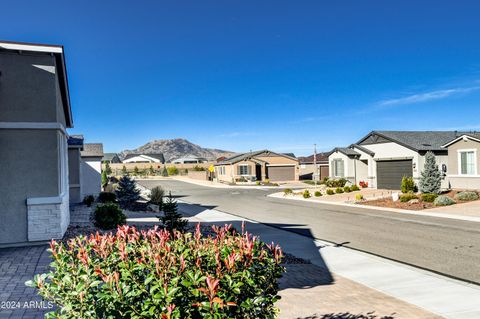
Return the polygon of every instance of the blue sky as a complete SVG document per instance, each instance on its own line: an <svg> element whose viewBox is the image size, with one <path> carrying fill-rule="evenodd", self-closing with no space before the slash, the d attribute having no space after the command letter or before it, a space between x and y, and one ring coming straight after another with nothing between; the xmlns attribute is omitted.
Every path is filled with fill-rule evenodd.
<svg viewBox="0 0 480 319"><path fill-rule="evenodd" d="M480 18L480 1L281 1L207 1L190 0L180 1L2 1L0 39L65 45L75 126L70 132L84 134L88 142L104 142L106 151L118 151L139 146L150 140L181 137L203 146L238 151L245 151L265 148L302 155L311 153L315 142L320 150L351 144L371 130L480 130Z"/></svg>

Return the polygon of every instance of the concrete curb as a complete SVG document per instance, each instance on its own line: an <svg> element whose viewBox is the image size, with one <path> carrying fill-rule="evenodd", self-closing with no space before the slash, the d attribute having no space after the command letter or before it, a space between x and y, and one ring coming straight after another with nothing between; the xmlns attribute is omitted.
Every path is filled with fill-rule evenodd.
<svg viewBox="0 0 480 319"><path fill-rule="evenodd" d="M284 196L283 193L278 192L278 193L269 194L268 197L289 200L305 201L305 202L322 204L338 206L359 208L364 209L371 210L392 212L397 213L410 215L425 216L443 218L460 220L474 222L480 222L480 217L468 216L443 213L428 212L428 210L418 211L414 211L402 209L380 207L346 203L325 201L319 200L313 200L305 199L300 197Z"/></svg>

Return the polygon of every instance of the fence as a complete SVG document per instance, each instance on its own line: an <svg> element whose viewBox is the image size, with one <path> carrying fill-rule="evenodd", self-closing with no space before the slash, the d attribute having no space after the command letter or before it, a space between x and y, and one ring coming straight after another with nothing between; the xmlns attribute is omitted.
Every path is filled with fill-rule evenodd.
<svg viewBox="0 0 480 319"><path fill-rule="evenodd" d="M193 173L195 167L205 168L203 169L207 170L211 165L215 164L212 161L207 163L189 164L176 164L168 163L164 164L158 163L113 163L109 164L112 171L112 175L117 176L122 175L123 171L123 167L125 167L128 173L133 173L136 167L140 175L160 175L164 167L168 168L172 168L174 167L178 169L178 175L187 175L187 170L188 172L192 171ZM102 169L105 169L105 164L102 164ZM205 171L200 171L200 173L205 173Z"/></svg>

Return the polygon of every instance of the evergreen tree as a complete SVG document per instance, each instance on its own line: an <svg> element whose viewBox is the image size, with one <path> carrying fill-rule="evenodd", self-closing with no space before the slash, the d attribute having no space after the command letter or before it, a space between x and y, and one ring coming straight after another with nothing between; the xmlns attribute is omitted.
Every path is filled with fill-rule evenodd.
<svg viewBox="0 0 480 319"><path fill-rule="evenodd" d="M134 176L138 176L139 174L139 170L137 166L134 167L134 173L133 171L134 175Z"/></svg>
<svg viewBox="0 0 480 319"><path fill-rule="evenodd" d="M168 231L173 232L173 230L183 231L187 223L187 220L182 218L184 217L178 212L178 207L177 203L172 196L170 191L166 200L162 205L164 215L159 217L163 225Z"/></svg>
<svg viewBox="0 0 480 319"><path fill-rule="evenodd" d="M105 188L108 184L108 177L106 171L107 170L103 170L101 176L101 180L102 188L105 189Z"/></svg>
<svg viewBox="0 0 480 319"><path fill-rule="evenodd" d="M164 166L162 172L162 176L164 177L168 177L168 171L165 165Z"/></svg>
<svg viewBox="0 0 480 319"><path fill-rule="evenodd" d="M440 193L441 184L442 176L438 166L436 163L435 156L432 152L428 151L425 156L425 162L424 169L421 173L419 184L419 188L422 193L433 193L437 194Z"/></svg>
<svg viewBox="0 0 480 319"><path fill-rule="evenodd" d="M117 189L115 191L117 198L117 200L122 208L128 208L137 201L140 197L140 190L137 189L135 181L128 176L129 175L125 175L120 178Z"/></svg>
<svg viewBox="0 0 480 319"><path fill-rule="evenodd" d="M155 171L152 165L150 165L149 172L150 175L154 175L155 173Z"/></svg>
<svg viewBox="0 0 480 319"><path fill-rule="evenodd" d="M105 162L105 171L107 175L111 175L112 174L112 170L108 162Z"/></svg>
<svg viewBox="0 0 480 319"><path fill-rule="evenodd" d="M123 165L122 170L122 175L127 175L128 173L127 169L125 165Z"/></svg>

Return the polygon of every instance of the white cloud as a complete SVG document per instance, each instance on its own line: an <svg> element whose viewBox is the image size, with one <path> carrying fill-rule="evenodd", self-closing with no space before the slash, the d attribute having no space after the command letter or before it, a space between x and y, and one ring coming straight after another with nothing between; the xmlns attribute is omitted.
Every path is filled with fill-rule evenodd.
<svg viewBox="0 0 480 319"><path fill-rule="evenodd" d="M480 90L480 86L475 86L471 87L457 88L438 90L423 93L415 94L400 98L383 100L377 103L378 106L383 107L410 104L424 102L432 100L444 99L453 95L469 93L473 91Z"/></svg>

